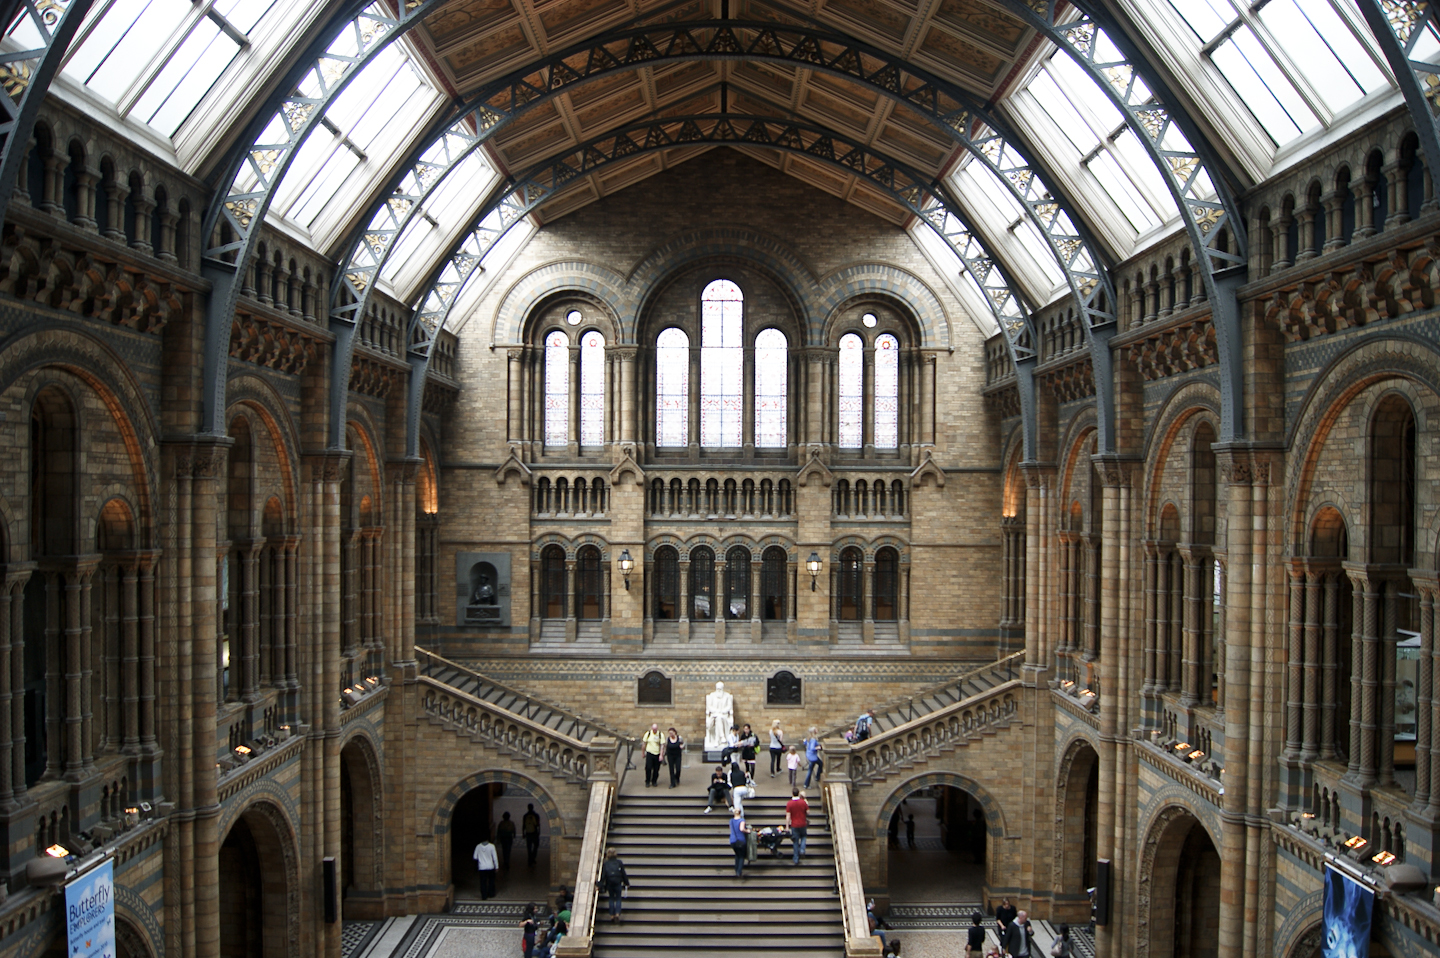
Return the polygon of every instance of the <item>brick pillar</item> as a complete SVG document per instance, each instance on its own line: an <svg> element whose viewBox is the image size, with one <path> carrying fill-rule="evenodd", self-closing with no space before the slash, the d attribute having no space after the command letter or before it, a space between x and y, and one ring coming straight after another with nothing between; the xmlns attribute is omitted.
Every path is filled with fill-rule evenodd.
<svg viewBox="0 0 1440 958"><path fill-rule="evenodd" d="M1047 669L1050 664L1050 641L1054 609L1053 569L1055 552L1052 538L1055 519L1054 511L1056 470L1053 464L1026 461L1022 466L1026 481L1025 543L1027 576L1024 583L1026 616L1024 626L1026 663L1038 669Z"/></svg>

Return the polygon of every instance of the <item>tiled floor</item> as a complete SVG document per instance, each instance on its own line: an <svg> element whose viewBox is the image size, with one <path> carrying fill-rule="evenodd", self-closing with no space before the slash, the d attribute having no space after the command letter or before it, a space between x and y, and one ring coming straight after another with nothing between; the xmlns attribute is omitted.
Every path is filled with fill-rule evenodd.
<svg viewBox="0 0 1440 958"><path fill-rule="evenodd" d="M984 877L983 866L975 864L968 855L922 847L918 849L892 847L889 851L889 889L892 903L901 904L920 902L978 902L982 899Z"/></svg>

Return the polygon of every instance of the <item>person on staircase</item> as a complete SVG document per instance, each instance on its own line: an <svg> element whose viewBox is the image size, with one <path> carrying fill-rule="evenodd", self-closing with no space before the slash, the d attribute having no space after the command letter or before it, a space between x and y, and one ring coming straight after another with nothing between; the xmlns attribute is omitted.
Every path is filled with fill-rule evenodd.
<svg viewBox="0 0 1440 958"><path fill-rule="evenodd" d="M730 786L724 765L717 765L712 775L708 789L707 805L704 811L708 815L716 803L728 807Z"/></svg>
<svg viewBox="0 0 1440 958"><path fill-rule="evenodd" d="M645 787L658 787L660 765L663 748L664 738L659 729L658 723L652 723L652 727L642 736L645 766Z"/></svg>
<svg viewBox="0 0 1440 958"><path fill-rule="evenodd" d="M775 719L772 723L769 733L769 749L771 761L770 768L770 777L774 777L780 772L785 751L784 737L780 719Z"/></svg>
<svg viewBox="0 0 1440 958"><path fill-rule="evenodd" d="M797 784L797 773L800 766L801 758L795 745L790 745L786 757L786 764L788 771L789 784L793 787Z"/></svg>
<svg viewBox="0 0 1440 958"><path fill-rule="evenodd" d="M729 781L731 786L730 795L731 804L737 809L743 809L743 800L747 798L753 798L757 793L753 783L753 779L745 770L739 760L732 764Z"/></svg>
<svg viewBox="0 0 1440 958"><path fill-rule="evenodd" d="M806 850L808 819L808 803L798 787L792 786L792 796L786 806L785 813L786 824L790 831L792 843L792 865L798 865Z"/></svg>
<svg viewBox="0 0 1440 958"><path fill-rule="evenodd" d="M623 863L614 847L608 847L605 852L600 878L600 882L607 894L610 919L611 923L623 924L622 910L625 891L631 886Z"/></svg>
<svg viewBox="0 0 1440 958"><path fill-rule="evenodd" d="M680 782L681 766L685 744L683 739L675 728L671 727L668 731L664 745L665 751L665 759L669 770L670 788L676 788Z"/></svg>
<svg viewBox="0 0 1440 958"><path fill-rule="evenodd" d="M818 784L822 777L824 769L823 756L823 748L816 726L810 726L809 735L803 742L806 751L807 769L804 788L809 789L811 786L812 774Z"/></svg>
<svg viewBox="0 0 1440 958"><path fill-rule="evenodd" d="M866 740L871 736L875 719L874 709L869 709L858 716L853 729L853 742L857 744Z"/></svg>
<svg viewBox="0 0 1440 958"><path fill-rule="evenodd" d="M759 742L758 736L752 729L749 723L742 725L739 742L741 753L741 757L745 764L745 770L753 780L756 768L756 759Z"/></svg>
<svg viewBox="0 0 1440 958"><path fill-rule="evenodd" d="M734 855L734 875L738 879L743 877L743 870L747 853L747 836L751 829L746 823L743 814L743 809L737 806L733 811L729 832L729 844Z"/></svg>

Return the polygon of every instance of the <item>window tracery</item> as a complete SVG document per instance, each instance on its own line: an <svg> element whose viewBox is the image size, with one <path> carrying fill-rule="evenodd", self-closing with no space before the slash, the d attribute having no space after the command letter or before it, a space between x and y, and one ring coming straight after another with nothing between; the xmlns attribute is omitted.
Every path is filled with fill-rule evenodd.
<svg viewBox="0 0 1440 958"><path fill-rule="evenodd" d="M547 335L545 342L545 406L545 424L544 441L546 446L565 446L569 438L569 350L568 339L563 332L556 330Z"/></svg>
<svg viewBox="0 0 1440 958"><path fill-rule="evenodd" d="M788 349L785 335L777 329L771 328L760 332L756 338L755 351L755 443L757 448L784 448L787 444Z"/></svg>
<svg viewBox="0 0 1440 958"><path fill-rule="evenodd" d="M605 338L600 332L592 330L581 338L580 441L582 446L599 446L604 444L605 380Z"/></svg>
<svg viewBox="0 0 1440 958"><path fill-rule="evenodd" d="M701 298L701 446L708 448L734 448L742 445L743 383L743 295L736 284L727 280L715 280L706 286Z"/></svg>
<svg viewBox="0 0 1440 958"><path fill-rule="evenodd" d="M838 392L839 444L841 448L856 449L863 447L863 342L860 336L854 333L849 333L841 337L839 348L839 387Z"/></svg>
<svg viewBox="0 0 1440 958"><path fill-rule="evenodd" d="M682 329L671 327L661 332L657 340L657 445L663 447L682 447L688 444L688 412L689 338Z"/></svg>

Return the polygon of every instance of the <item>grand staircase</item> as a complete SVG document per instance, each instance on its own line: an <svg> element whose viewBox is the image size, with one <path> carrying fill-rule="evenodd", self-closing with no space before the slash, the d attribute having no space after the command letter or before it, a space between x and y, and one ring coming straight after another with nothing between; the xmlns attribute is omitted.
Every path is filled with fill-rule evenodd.
<svg viewBox="0 0 1440 958"><path fill-rule="evenodd" d="M791 864L791 845L785 840L778 859L761 849L759 861L747 865L742 879L733 876L733 854L728 845L728 813L721 806L706 816L702 790L709 766L688 769L681 787L670 791L663 769L661 787L645 789L637 775L629 776L612 812L608 840L625 864L632 886L624 905L623 924L610 924L603 894L596 911L595 958L775 958L833 958L844 953L844 936L830 831L816 790L812 790L807 855L797 867ZM762 777L758 785L764 796L745 801L747 821L755 827L782 824L790 787Z"/></svg>

